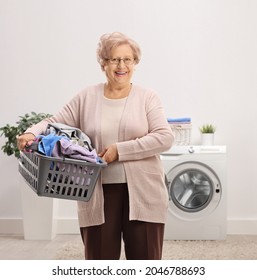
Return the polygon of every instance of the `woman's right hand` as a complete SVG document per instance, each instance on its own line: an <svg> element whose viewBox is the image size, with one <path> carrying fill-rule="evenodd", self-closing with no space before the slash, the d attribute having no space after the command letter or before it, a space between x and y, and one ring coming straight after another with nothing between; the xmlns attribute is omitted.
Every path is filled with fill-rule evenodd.
<svg viewBox="0 0 257 280"><path fill-rule="evenodd" d="M17 141L17 146L20 151L24 150L26 146L27 146L31 145L34 141L36 137L35 136L34 134L30 133L26 133L21 135L20 135L16 137Z"/></svg>

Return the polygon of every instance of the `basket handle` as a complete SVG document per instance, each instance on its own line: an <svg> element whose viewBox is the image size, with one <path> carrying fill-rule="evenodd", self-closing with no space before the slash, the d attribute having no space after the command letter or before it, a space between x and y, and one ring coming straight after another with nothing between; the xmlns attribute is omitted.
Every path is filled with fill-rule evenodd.
<svg viewBox="0 0 257 280"><path fill-rule="evenodd" d="M25 145L25 150L28 151L38 151L38 142L33 142L33 143L29 145Z"/></svg>

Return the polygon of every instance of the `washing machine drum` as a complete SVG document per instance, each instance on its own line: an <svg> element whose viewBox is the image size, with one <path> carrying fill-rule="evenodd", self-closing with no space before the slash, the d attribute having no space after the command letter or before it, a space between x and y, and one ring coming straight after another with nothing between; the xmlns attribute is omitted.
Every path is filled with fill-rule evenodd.
<svg viewBox="0 0 257 280"><path fill-rule="evenodd" d="M203 164L195 162L187 162L176 166L168 172L166 180L169 196L170 201L179 209L186 212L196 212L201 211L207 207L210 207L211 202L215 200L216 202L220 200L221 186L219 180L214 172L207 166Z"/></svg>

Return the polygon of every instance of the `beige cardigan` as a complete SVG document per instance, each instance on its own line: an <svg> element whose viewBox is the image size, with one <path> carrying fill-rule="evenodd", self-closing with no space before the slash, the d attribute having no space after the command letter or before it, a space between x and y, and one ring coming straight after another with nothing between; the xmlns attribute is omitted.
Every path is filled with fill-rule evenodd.
<svg viewBox="0 0 257 280"><path fill-rule="evenodd" d="M164 174L162 165L159 154L172 146L174 138L165 116L163 108L157 94L152 90L133 85L130 93L127 99L120 124L118 147L119 161L123 161L128 185L130 209L130 220L139 220L153 222L165 223L168 204L168 195L164 180ZM79 93L69 102L54 116L35 125L26 131L36 135L44 133L48 123L53 122L64 123L71 126L79 128L83 131L90 137L93 146L99 152L103 149L102 142L100 122L102 103L104 91L104 84L99 84L87 88ZM104 223L103 194L100 178L97 182L93 195L89 202L78 202L78 214L80 227L95 225Z"/></svg>

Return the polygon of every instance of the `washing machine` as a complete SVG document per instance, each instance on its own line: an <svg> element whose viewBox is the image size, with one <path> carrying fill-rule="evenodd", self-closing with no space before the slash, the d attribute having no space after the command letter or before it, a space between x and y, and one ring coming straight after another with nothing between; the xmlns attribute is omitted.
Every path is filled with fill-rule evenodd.
<svg viewBox="0 0 257 280"><path fill-rule="evenodd" d="M222 240L226 239L227 225L227 209L226 158L226 146L173 146L171 149L161 154L161 158L164 168L167 188L169 195L169 204L167 222L166 221L164 240Z"/></svg>

